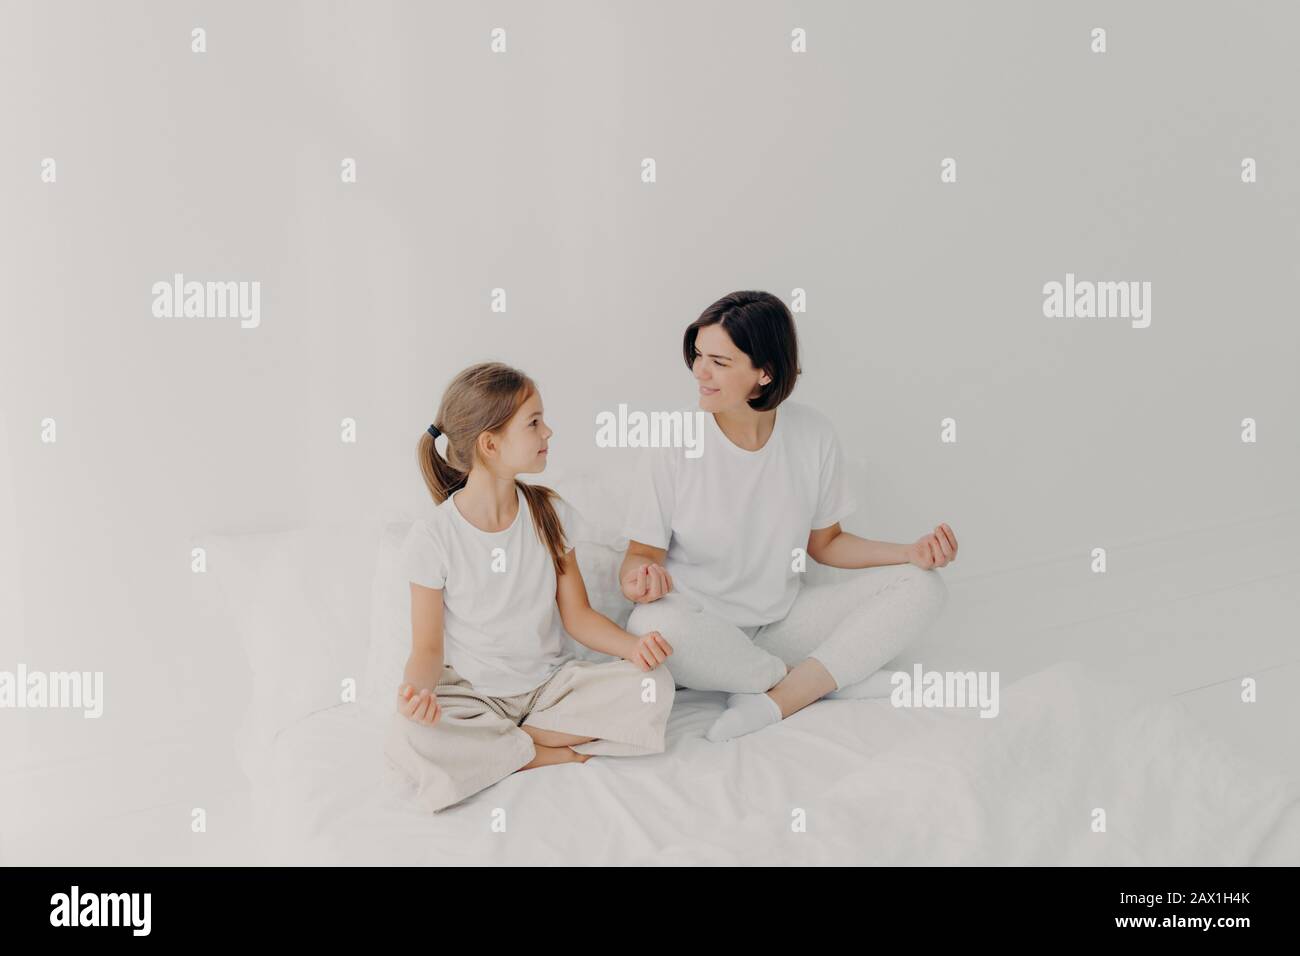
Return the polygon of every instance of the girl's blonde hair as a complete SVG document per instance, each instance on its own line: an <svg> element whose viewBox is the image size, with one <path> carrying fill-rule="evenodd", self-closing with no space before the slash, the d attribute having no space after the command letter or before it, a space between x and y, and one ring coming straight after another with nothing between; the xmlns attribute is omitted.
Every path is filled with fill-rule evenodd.
<svg viewBox="0 0 1300 956"><path fill-rule="evenodd" d="M419 439L418 460L423 478L435 502L440 504L465 485L473 463L477 438L484 432L500 432L528 398L536 392L535 382L523 372L499 362L485 362L464 369L451 382L444 393L434 424L446 439L446 458L437 451L433 436L426 430ZM547 487L516 480L515 484L523 493L539 537L551 555L557 576L563 574L563 556L567 549L563 529L551 500L558 493Z"/></svg>

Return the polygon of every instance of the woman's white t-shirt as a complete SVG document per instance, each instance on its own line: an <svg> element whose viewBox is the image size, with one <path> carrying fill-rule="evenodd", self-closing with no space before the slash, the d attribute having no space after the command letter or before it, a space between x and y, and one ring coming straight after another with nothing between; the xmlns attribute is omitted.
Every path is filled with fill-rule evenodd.
<svg viewBox="0 0 1300 956"><path fill-rule="evenodd" d="M534 529L531 513L522 491L517 489L518 515L510 527L498 532L483 532L468 521L454 503L458 491L413 524L402 545L400 564L409 581L425 587L444 590L444 661L485 696L509 697L535 689L572 656L566 649L564 631L556 600L557 580L551 556ZM571 550L584 520L576 509L557 496L551 499Z"/></svg>
<svg viewBox="0 0 1300 956"><path fill-rule="evenodd" d="M799 592L803 573L796 570L794 549L805 550L811 530L829 527L856 510L857 503L847 480L839 440L828 417L808 406L788 400L778 406L773 430L763 447L753 452L738 447L722 432L712 413L705 412L699 457L686 457L687 448L647 448L645 462L629 500L623 531L627 539L667 550L664 566L673 579L673 587L707 610L743 629L784 619Z"/></svg>

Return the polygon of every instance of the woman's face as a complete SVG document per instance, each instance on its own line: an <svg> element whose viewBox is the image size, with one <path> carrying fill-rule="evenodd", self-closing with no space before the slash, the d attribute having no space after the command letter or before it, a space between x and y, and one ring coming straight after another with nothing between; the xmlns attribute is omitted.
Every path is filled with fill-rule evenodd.
<svg viewBox="0 0 1300 956"><path fill-rule="evenodd" d="M499 460L503 471L512 474L542 472L546 466L548 441L553 432L544 422L540 392L534 392L520 407L502 431L497 435Z"/></svg>
<svg viewBox="0 0 1300 956"><path fill-rule="evenodd" d="M699 407L704 411L715 412L747 407L747 400L758 396L760 387L771 381L767 373L754 367L748 355L738 349L720 323L714 323L698 330L692 367L692 372L699 386Z"/></svg>

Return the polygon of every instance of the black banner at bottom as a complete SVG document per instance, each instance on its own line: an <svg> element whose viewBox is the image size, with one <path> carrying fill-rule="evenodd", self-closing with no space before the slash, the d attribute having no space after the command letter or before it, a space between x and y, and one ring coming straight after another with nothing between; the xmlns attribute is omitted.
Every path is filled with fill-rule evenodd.
<svg viewBox="0 0 1300 956"><path fill-rule="evenodd" d="M731 939L756 935L746 924L761 913L763 941L772 941L766 918L810 919L808 929L840 927L860 918L873 945L897 931L914 942L997 937L1002 940L1112 937L1181 944L1197 937L1228 945L1253 934L1285 931L1293 868L1196 868L1124 869L1044 868L841 868L820 872L755 869L737 872L667 873L653 869L621 873L613 879L576 867L553 873L493 874L489 868L0 868L0 903L7 941L50 942L72 933L80 943L190 940L237 943L283 936L303 943L392 942L420 948L423 929L445 914L467 929L477 924L484 942L507 930L546 933L545 922L558 916L562 933L572 925L588 929L592 921L630 928L689 911L701 934L713 929Z"/></svg>

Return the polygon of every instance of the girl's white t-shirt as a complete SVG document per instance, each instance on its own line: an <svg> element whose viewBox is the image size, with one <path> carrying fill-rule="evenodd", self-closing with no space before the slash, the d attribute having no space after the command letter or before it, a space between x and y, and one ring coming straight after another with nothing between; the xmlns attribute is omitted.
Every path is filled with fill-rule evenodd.
<svg viewBox="0 0 1300 956"><path fill-rule="evenodd" d="M857 502L847 480L840 443L829 418L809 406L787 400L777 407L774 428L763 448L750 452L734 444L721 430L712 413L705 412L699 457L686 457L687 448L648 448L625 514L624 537L667 551L664 566L673 579L673 586L704 609L744 629L784 619L799 592L803 572L796 570L794 549L806 549L810 531L831 526L856 510Z"/></svg>
<svg viewBox="0 0 1300 956"><path fill-rule="evenodd" d="M444 605L444 661L483 695L498 697L512 696L536 689L573 655L567 651L556 595L557 579L551 556L536 533L524 492L517 489L518 513L510 528L497 532L484 532L469 522L454 504L459 490L412 525L402 545L400 561L408 580L424 587L443 590ZM551 499L571 550L583 526L581 513L556 495Z"/></svg>

